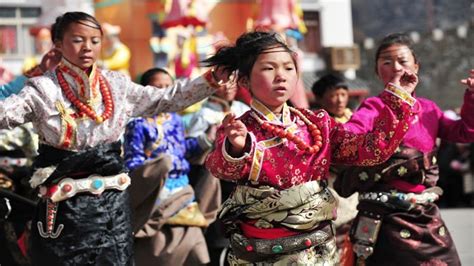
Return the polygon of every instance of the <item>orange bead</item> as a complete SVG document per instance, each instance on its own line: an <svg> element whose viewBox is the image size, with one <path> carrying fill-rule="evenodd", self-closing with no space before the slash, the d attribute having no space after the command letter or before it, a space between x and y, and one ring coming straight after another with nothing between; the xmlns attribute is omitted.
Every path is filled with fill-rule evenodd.
<svg viewBox="0 0 474 266"><path fill-rule="evenodd" d="M314 153L315 153L319 152L320 148L319 146L312 146L313 150L314 148Z"/></svg>
<svg viewBox="0 0 474 266"><path fill-rule="evenodd" d="M298 145L297 144L297 148L303 151L307 150L308 146L306 144L302 143Z"/></svg>
<svg viewBox="0 0 474 266"><path fill-rule="evenodd" d="M304 143L302 139L298 138L296 138L292 141L297 145L298 145L302 143Z"/></svg>
<svg viewBox="0 0 474 266"><path fill-rule="evenodd" d="M322 142L320 141L316 141L315 144L315 146L321 147L322 146Z"/></svg>

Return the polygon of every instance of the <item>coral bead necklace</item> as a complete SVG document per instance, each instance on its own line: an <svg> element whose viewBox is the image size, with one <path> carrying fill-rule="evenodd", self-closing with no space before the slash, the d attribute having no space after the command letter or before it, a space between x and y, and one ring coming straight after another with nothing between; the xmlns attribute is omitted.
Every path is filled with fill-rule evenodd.
<svg viewBox="0 0 474 266"><path fill-rule="evenodd" d="M302 139L291 132L286 131L283 129L273 125L267 121L264 121L256 115L253 116L261 126L261 128L281 138L285 138L290 141L291 141L296 145L298 149L305 152L314 154L319 152L321 149L323 144L322 141L322 135L320 129L313 123L302 113L307 111L305 110L302 112L299 110L289 106L291 112L298 116L307 126L310 133L313 139L314 144L310 146L311 145L306 144Z"/></svg>
<svg viewBox="0 0 474 266"><path fill-rule="evenodd" d="M59 84L63 92L66 97L78 110L80 115L85 115L100 124L112 116L114 105L111 95L110 89L104 78L97 69L97 72L99 83L99 87L102 98L104 105L104 111L102 115L98 115L89 105L84 103L76 97L73 91L64 77L63 73L57 68L56 72L58 79Z"/></svg>

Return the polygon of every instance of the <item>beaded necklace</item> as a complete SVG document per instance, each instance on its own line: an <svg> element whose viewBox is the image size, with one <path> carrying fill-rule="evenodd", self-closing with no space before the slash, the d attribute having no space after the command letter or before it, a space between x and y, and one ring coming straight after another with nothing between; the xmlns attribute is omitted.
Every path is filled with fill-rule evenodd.
<svg viewBox="0 0 474 266"><path fill-rule="evenodd" d="M299 150L310 153L314 154L320 151L323 144L322 141L322 135L320 129L305 116L310 114L307 110L301 111L293 107L289 107L289 110L299 117L306 124L315 144L311 146L307 144L299 137L292 133L280 128L273 125L267 121L263 121L258 115L252 115L257 121L260 124L261 128L281 138L285 138L295 144Z"/></svg>
<svg viewBox="0 0 474 266"><path fill-rule="evenodd" d="M59 84L63 92L66 97L76 108L79 112L79 116L83 116L84 114L99 124L103 122L112 116L114 105L111 95L110 89L104 77L100 73L98 69L95 75L98 75L99 87L103 102L104 106L104 111L102 115L98 115L89 105L84 103L79 99L76 96L66 80L60 68L56 68L56 72L58 79ZM77 76L72 75L75 80ZM71 71L66 72L69 74Z"/></svg>
<svg viewBox="0 0 474 266"><path fill-rule="evenodd" d="M69 67L64 64L61 64L58 68L63 72L69 75L73 78L76 83L78 87L78 94L81 100L87 100L88 96L86 94L86 85L84 81L88 77L82 77L75 71ZM94 99L97 97L98 93L96 89L95 90L98 80L98 76L100 76L96 74L100 73L95 69L97 68L93 68L91 75L91 79L92 81L90 85L90 87L92 94L92 98Z"/></svg>

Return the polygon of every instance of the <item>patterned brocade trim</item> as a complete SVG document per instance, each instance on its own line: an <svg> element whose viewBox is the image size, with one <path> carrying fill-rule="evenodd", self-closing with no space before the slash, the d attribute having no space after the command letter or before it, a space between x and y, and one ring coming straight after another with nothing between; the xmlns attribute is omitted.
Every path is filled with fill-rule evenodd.
<svg viewBox="0 0 474 266"><path fill-rule="evenodd" d="M388 83L386 87L385 86L385 91L386 91L399 98L411 106L414 106L416 99L413 97L403 89L400 87L392 83Z"/></svg>
<svg viewBox="0 0 474 266"><path fill-rule="evenodd" d="M239 163L243 160L249 157L251 152L249 154L249 152L244 153L241 157L235 158L228 154L227 150L226 149L227 137L225 137L224 140L224 142L222 146L222 153L225 160L231 163ZM255 148L256 139L254 135L249 132L248 135L250 136L251 140L251 151Z"/></svg>
<svg viewBox="0 0 474 266"><path fill-rule="evenodd" d="M250 172L249 179L252 183L257 184L260 174L262 168L265 150L276 146L281 145L287 141L286 139L282 139L278 137L276 137L266 140L259 141L255 146L255 150ZM298 127L294 123L293 125L285 129L288 132L294 133Z"/></svg>
<svg viewBox="0 0 474 266"><path fill-rule="evenodd" d="M39 64L31 69L25 72L26 73L22 74L28 78L30 78L40 76L44 74L44 71L40 68Z"/></svg>
<svg viewBox="0 0 474 266"><path fill-rule="evenodd" d="M74 141L76 137L77 128L77 124L75 120L71 115L73 111L66 108L61 101L56 101L55 104L56 108L60 114L61 118L61 135L60 139L59 146L66 149L72 146Z"/></svg>

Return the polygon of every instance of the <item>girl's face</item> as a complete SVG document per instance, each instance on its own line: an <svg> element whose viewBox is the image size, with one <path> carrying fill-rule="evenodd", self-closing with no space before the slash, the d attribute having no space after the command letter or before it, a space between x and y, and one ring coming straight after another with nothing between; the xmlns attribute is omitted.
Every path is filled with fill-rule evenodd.
<svg viewBox="0 0 474 266"><path fill-rule="evenodd" d="M275 47L264 51L265 52L258 56L250 74L250 79L247 86L254 97L269 108L272 112L277 113L281 112L282 106L293 94L298 82L298 73L297 73L294 61L291 55L281 47Z"/></svg>
<svg viewBox="0 0 474 266"><path fill-rule="evenodd" d="M411 73L418 73L419 65L415 61L415 59L410 49L406 45L396 44L388 47L380 52L379 56L377 59L377 73L380 79L386 84L392 80L396 73L407 71Z"/></svg>
<svg viewBox="0 0 474 266"><path fill-rule="evenodd" d="M101 42L102 35L100 30L96 28L96 26L90 22L86 21L82 21L80 22L91 26L88 26L77 23L71 23L66 30L62 39L55 44L58 49L62 52L63 57L73 64L82 69L90 68L95 62L100 54L101 46Z"/></svg>

